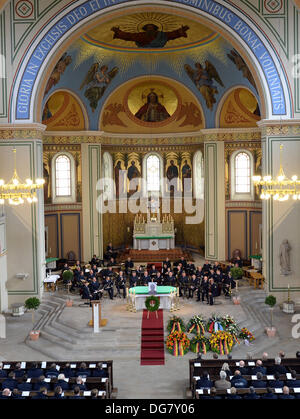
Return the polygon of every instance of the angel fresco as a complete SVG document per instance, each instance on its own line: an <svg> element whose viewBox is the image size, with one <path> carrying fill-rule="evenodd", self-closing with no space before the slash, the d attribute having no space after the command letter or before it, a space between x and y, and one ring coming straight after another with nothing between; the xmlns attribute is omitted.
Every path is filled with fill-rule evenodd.
<svg viewBox="0 0 300 419"><path fill-rule="evenodd" d="M248 80L253 86L257 91L255 81L246 63L240 55L235 49L231 49L230 54L227 54L228 58L234 63L239 71L242 71L243 77L248 79Z"/></svg>
<svg viewBox="0 0 300 419"><path fill-rule="evenodd" d="M72 60L71 56L66 53L63 54L63 55L57 63L54 68L49 78L45 89L44 96L50 91L52 87L56 85L60 80L61 75L63 74L66 68L72 61Z"/></svg>
<svg viewBox="0 0 300 419"><path fill-rule="evenodd" d="M150 23L146 23L142 28L143 32L139 32L135 33L131 32L126 32L122 30L118 27L112 27L111 29L114 33L113 39L117 38L123 40L135 42L136 46L140 48L163 48L169 40L173 40L182 37L187 37L186 31L190 29L187 25L183 26L175 30L167 32L163 31L160 31L157 25Z"/></svg>
<svg viewBox="0 0 300 419"><path fill-rule="evenodd" d="M217 86L213 84L213 80L217 81L223 88L224 85L215 67L207 59L205 62L205 68L198 62L195 63L195 70L190 65L186 64L184 66L185 70L196 86L204 98L208 109L212 110L214 103L216 103L215 95L218 94Z"/></svg>
<svg viewBox="0 0 300 419"><path fill-rule="evenodd" d="M99 63L94 63L90 68L85 78L80 87L81 90L85 86L87 86L84 95L89 101L93 113L97 107L99 101L103 95L108 85L118 72L118 67L114 67L108 72L108 65L102 65L101 68Z"/></svg>

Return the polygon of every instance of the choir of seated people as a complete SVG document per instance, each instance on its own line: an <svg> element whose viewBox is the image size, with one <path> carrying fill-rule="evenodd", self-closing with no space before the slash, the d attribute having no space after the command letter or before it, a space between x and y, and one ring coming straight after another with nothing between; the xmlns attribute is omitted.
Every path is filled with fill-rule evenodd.
<svg viewBox="0 0 300 419"><path fill-rule="evenodd" d="M180 297L188 299L192 299L197 298L197 301L211 305L215 304L215 299L223 294L226 297L230 297L232 288L233 289L237 286L232 276L229 268L222 270L221 265L216 261L211 264L207 259L202 266L196 266L191 260L186 260L183 256L172 264L168 258L161 263L157 264L148 264L144 266L135 266L134 261L129 257L120 267L116 266L114 256L110 255L108 261L105 266L99 267L99 260L94 254L89 269L78 261L73 269L73 276L70 289L71 292L78 290L83 299L90 300L97 300L106 294L112 301L115 297L126 298L126 287L131 288L137 286L148 286L149 281L156 282L158 286L168 285L178 287ZM63 271L70 268L65 264Z"/></svg>

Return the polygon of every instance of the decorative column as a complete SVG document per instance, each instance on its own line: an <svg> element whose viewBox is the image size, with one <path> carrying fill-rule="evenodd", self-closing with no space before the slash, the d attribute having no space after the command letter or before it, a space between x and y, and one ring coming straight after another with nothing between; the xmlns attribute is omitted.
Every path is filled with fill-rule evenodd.
<svg viewBox="0 0 300 419"><path fill-rule="evenodd" d="M101 144L82 144L81 148L82 154L82 203L83 225L83 259L88 262L94 254L103 259L103 242L102 219L102 215L97 206L97 199L102 192L99 188L99 182L101 178Z"/></svg>
<svg viewBox="0 0 300 419"><path fill-rule="evenodd" d="M266 289L268 293L275 295L279 303L283 301L287 300L288 286L290 286L290 296L293 301L300 304L300 282L299 278L300 266L300 226L299 222L300 218L300 200L293 200L292 195L289 200L282 202L270 200L263 200L263 236L262 240L263 244L263 272L266 282ZM295 120L274 121L264 120L258 123L262 131L262 176L270 175L274 178L278 175L280 164L280 144L283 144L282 157L282 164L286 177L290 178L294 175L300 176L300 120ZM291 273L288 275L282 275L279 256L280 246L284 239L288 240L291 249L289 253L290 259Z"/></svg>
<svg viewBox="0 0 300 419"><path fill-rule="evenodd" d="M224 149L224 141L205 141L204 145L205 185L205 258L209 260L225 260L225 187L225 172ZM210 135L205 133L207 137Z"/></svg>
<svg viewBox="0 0 300 419"><path fill-rule="evenodd" d="M30 296L41 297L43 292L43 280L45 276L45 239L44 216L44 198L43 189L39 189L37 193L38 202L31 204L27 203L17 206L11 206L5 202L6 226L7 266L7 280L6 285L8 296L8 306L12 303L24 302ZM23 126L19 125L0 125L0 177L8 183L13 174L14 164L13 148L16 148L16 162L18 174L23 181L27 178L35 179L43 177L43 164L42 137L45 126L40 124L29 124ZM1 291L1 302L3 309L7 309L5 293L2 286ZM1 278L2 285L5 279ZM1 275L5 272L1 270Z"/></svg>

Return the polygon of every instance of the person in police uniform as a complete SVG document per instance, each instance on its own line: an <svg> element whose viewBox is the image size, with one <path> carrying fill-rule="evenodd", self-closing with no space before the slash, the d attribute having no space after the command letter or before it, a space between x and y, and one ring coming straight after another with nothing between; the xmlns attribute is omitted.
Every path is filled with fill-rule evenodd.
<svg viewBox="0 0 300 419"><path fill-rule="evenodd" d="M123 292L123 298L126 298L126 281L125 277L123 273L123 271L120 271L117 276L116 280L116 284L117 294L121 299L121 289Z"/></svg>
<svg viewBox="0 0 300 419"><path fill-rule="evenodd" d="M114 283L113 278L112 276L106 276L105 280L103 284L103 291L107 291L109 296L112 301L113 299L114 290L113 292Z"/></svg>
<svg viewBox="0 0 300 419"><path fill-rule="evenodd" d="M187 296L188 290L189 279L185 271L181 271L183 272L180 274L178 274L179 292L179 296L182 297L182 296L185 298Z"/></svg>
<svg viewBox="0 0 300 419"><path fill-rule="evenodd" d="M130 288L137 286L138 277L137 276L136 271L132 271L129 279L130 284Z"/></svg>
<svg viewBox="0 0 300 419"><path fill-rule="evenodd" d="M208 303L209 305L213 305L214 303L214 298L216 297L217 293L217 287L215 283L213 278L212 277L209 279L208 292L208 297L209 301Z"/></svg>
<svg viewBox="0 0 300 419"><path fill-rule="evenodd" d="M134 264L130 257L128 257L125 263L125 271L126 275L129 275L134 266Z"/></svg>
<svg viewBox="0 0 300 419"><path fill-rule="evenodd" d="M168 275L165 281L166 281L165 283L170 286L176 286L176 278L171 270L168 273Z"/></svg>
<svg viewBox="0 0 300 419"><path fill-rule="evenodd" d="M188 291L189 291L188 298L192 298L192 300L194 296L194 292L198 289L199 285L199 280L196 275L195 273L190 276L190 279L189 287Z"/></svg>
<svg viewBox="0 0 300 419"><path fill-rule="evenodd" d="M208 301L208 287L209 283L208 280L208 276L206 275L205 274L203 278L201 281L199 289L198 300L196 301L200 301L200 291L201 293L201 300L203 303L206 297L207 303Z"/></svg>
<svg viewBox="0 0 300 419"><path fill-rule="evenodd" d="M142 282L144 286L148 286L148 284L151 280L151 278L147 270L145 270L142 277Z"/></svg>

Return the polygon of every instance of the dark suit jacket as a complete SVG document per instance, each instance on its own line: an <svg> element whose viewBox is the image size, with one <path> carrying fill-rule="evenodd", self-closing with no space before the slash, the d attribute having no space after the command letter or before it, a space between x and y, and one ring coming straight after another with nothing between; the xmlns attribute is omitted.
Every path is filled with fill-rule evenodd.
<svg viewBox="0 0 300 419"><path fill-rule="evenodd" d="M196 388L199 389L205 388L209 388L213 387L213 382L210 380L206 378L202 378L198 380L197 381Z"/></svg>
<svg viewBox="0 0 300 419"><path fill-rule="evenodd" d="M287 380L286 383L287 386L293 388L293 387L298 388L300 387L300 380L296 379L296 380L291 379L293 380Z"/></svg>
<svg viewBox="0 0 300 419"><path fill-rule="evenodd" d="M44 373L42 369L40 368L34 368L32 369L30 368L27 373L28 378L37 378L43 375L44 375Z"/></svg>
<svg viewBox="0 0 300 419"><path fill-rule="evenodd" d="M282 388L284 386L284 382L280 380L270 380L269 383L269 387L274 388Z"/></svg>
<svg viewBox="0 0 300 419"><path fill-rule="evenodd" d="M258 380L253 380L252 382L252 386L255 388L266 388L267 386L267 385L266 381Z"/></svg>
<svg viewBox="0 0 300 419"><path fill-rule="evenodd" d="M8 378L6 379L2 382L2 389L9 388L10 390L14 390L12 389L17 388L17 384L18 384L16 380Z"/></svg>

